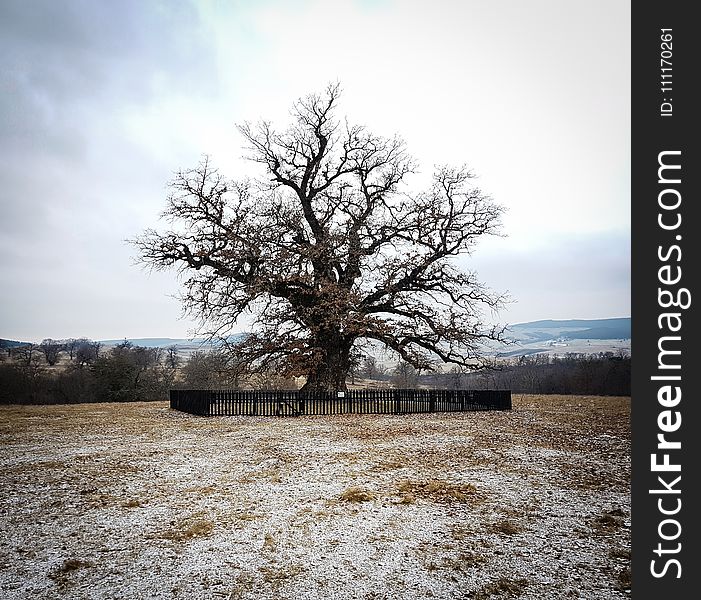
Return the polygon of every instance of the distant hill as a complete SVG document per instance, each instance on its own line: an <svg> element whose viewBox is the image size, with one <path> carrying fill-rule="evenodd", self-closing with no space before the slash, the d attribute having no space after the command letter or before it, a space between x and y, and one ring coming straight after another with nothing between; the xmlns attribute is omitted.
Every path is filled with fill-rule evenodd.
<svg viewBox="0 0 701 600"><path fill-rule="evenodd" d="M135 346L147 347L151 348L160 347L164 348L173 346L193 348L194 347L207 347L216 346L218 342L210 342L203 338L195 338L191 339L185 338L124 338L118 339L97 340L102 344L106 346L112 346L120 344L126 340ZM236 342L244 335L243 334L229 335L229 341Z"/></svg>
<svg viewBox="0 0 701 600"><path fill-rule="evenodd" d="M631 338L631 317L622 318L549 320L541 320L514 324L509 327L508 336L517 342L516 347L506 350L502 348L496 351L497 355L505 357L544 352L566 351L589 352L614 349L620 347L629 348L630 342L620 342ZM145 337L143 338L126 338L133 345L152 348L159 347L164 348L174 346L188 354L197 350L206 350L217 346L217 342L209 342L203 338L187 338ZM28 342L5 339L0 338L0 350L24 345ZM125 338L97 340L106 348L125 342ZM230 341L237 342L246 334L240 333L230 336Z"/></svg>
<svg viewBox="0 0 701 600"><path fill-rule="evenodd" d="M120 339L113 339L97 340L102 344L109 346L117 345L127 341L136 346L147 347L165 347L183 345L198 345L205 341L198 339L170 338L122 338Z"/></svg>
<svg viewBox="0 0 701 600"><path fill-rule="evenodd" d="M122 344L125 340L136 346L152 348L160 347L164 348L174 346L191 349L196 348L206 348L216 346L218 342L210 342L203 338L196 338L192 339L184 338L132 338L108 339L94 340L107 347ZM11 340L0 338L0 349L5 349L27 345L31 342ZM235 342L241 339L244 334L235 334L228 337L230 342Z"/></svg>
<svg viewBox="0 0 701 600"><path fill-rule="evenodd" d="M631 339L631 329L629 324L628 326L614 327L593 327L579 331L574 331L564 332L562 337L566 339L599 339L603 340L608 339Z"/></svg>
<svg viewBox="0 0 701 600"><path fill-rule="evenodd" d="M629 339L631 335L631 320L628 316L624 318L616 318L587 320L581 319L557 320L544 320L515 324L510 327L513 336L519 339L539 340L562 339L590 339L595 340Z"/></svg>
<svg viewBox="0 0 701 600"><path fill-rule="evenodd" d="M0 349L5 349L10 348L27 345L29 343L19 341L4 339L0 338Z"/></svg>
<svg viewBox="0 0 701 600"><path fill-rule="evenodd" d="M511 346L495 348L495 356L503 358L511 358L533 354L544 354L559 355L571 353L580 354L593 354L609 352L630 354L631 346L631 317L624 318L544 320L513 324L505 334L515 343Z"/></svg>

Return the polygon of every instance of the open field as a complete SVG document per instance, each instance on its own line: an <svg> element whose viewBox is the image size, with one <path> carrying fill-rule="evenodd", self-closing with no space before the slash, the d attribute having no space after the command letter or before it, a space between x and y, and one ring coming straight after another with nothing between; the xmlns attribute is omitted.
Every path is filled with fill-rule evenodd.
<svg viewBox="0 0 701 600"><path fill-rule="evenodd" d="M630 551L630 399L571 396L513 396L514 411L390 416L362 415L287 418L231 417L200 418L172 411L163 403L0 407L0 597L10 599L40 598L313 599L525 598L623 598L628 596Z"/></svg>

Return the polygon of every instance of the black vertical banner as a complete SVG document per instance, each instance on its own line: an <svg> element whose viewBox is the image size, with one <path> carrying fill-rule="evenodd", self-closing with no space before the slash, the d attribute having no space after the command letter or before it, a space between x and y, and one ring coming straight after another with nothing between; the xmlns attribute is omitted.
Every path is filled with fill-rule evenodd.
<svg viewBox="0 0 701 600"><path fill-rule="evenodd" d="M701 398L696 342L700 333L697 316L701 295L696 284L701 263L694 260L699 250L697 223L701 169L698 147L701 143L695 114L701 107L698 89L701 54L701 36L691 10L693 3L671 2L642 2L632 3L632 356L633 365L632 414L632 598L680 599L699 598L699 534L697 513L701 510L698 491L701 460L698 441L701 436L698 409Z"/></svg>

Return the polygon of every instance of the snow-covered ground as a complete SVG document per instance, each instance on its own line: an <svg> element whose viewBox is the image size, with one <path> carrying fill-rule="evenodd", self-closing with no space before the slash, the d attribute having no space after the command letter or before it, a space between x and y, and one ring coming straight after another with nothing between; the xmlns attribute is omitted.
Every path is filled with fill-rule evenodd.
<svg viewBox="0 0 701 600"><path fill-rule="evenodd" d="M629 399L564 396L515 396L512 412L385 416L358 415L288 418L200 418L169 410L165 403L106 404L42 407L0 407L0 597L6 599L102 598L255 599L591 598L624 598L629 580L630 508Z"/></svg>

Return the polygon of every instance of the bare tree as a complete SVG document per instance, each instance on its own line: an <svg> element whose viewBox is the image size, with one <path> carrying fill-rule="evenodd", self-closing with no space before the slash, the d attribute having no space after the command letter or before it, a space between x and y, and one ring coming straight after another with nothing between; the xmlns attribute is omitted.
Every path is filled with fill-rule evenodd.
<svg viewBox="0 0 701 600"><path fill-rule="evenodd" d="M64 348L68 354L70 361L73 361L77 349L81 341L73 338L68 339L63 341Z"/></svg>
<svg viewBox="0 0 701 600"><path fill-rule="evenodd" d="M293 390L297 388L294 380L290 378L286 378L271 370L267 370L265 371L259 371L252 375L250 383L253 385L254 389L263 390Z"/></svg>
<svg viewBox="0 0 701 600"><path fill-rule="evenodd" d="M464 368L459 366L455 365L450 370L447 377L448 381L448 389L462 389L466 386L463 382L464 378Z"/></svg>
<svg viewBox="0 0 701 600"><path fill-rule="evenodd" d="M187 276L182 297L185 310L201 319L201 331L211 337L225 338L243 314L257 314L252 332L236 346L236 353L252 370L274 369L282 376L306 375L305 389L344 390L354 344L369 340L381 343L417 369L430 368L433 356L445 362L475 368L484 365L483 342L502 339L503 329L484 325L483 310L496 310L503 300L480 284L473 273L459 270L451 259L470 252L481 235L498 233L502 209L469 183L473 176L466 168L438 167L429 190L411 194L403 187L415 166L400 137L383 138L335 116L340 87L331 84L323 94L308 96L293 104L293 123L286 131L277 131L266 121L238 126L247 143L250 159L263 167L267 175L257 180L227 181L205 158L196 168L176 174L164 215L174 226L168 231L148 230L134 241L144 264L160 269L175 267Z"/></svg>
<svg viewBox="0 0 701 600"><path fill-rule="evenodd" d="M365 357L359 372L362 377L369 379L378 379L387 374L387 369L379 363L375 357L370 355Z"/></svg>
<svg viewBox="0 0 701 600"><path fill-rule="evenodd" d="M400 361L395 368L391 379L392 383L396 388L405 389L417 387L418 379L418 374L413 365L406 361Z"/></svg>
<svg viewBox="0 0 701 600"><path fill-rule="evenodd" d="M77 344L75 350L75 357L77 362L81 367L87 365L94 363L98 359L101 346L100 342L94 342L85 338L76 339Z"/></svg>
<svg viewBox="0 0 701 600"><path fill-rule="evenodd" d="M107 351L100 354L92 360L89 370L93 376L93 394L102 401L125 401L161 399L166 396L173 380L174 373L161 365L162 353L161 348L149 348L132 345L129 341L125 340Z"/></svg>
<svg viewBox="0 0 701 600"><path fill-rule="evenodd" d="M176 370L181 363L181 358L178 352L177 346L171 346L166 348L166 352L164 361L166 367L172 370Z"/></svg>
<svg viewBox="0 0 701 600"><path fill-rule="evenodd" d="M160 364L164 351L160 348L150 348L138 346L134 346L126 341L116 347L117 348L123 347L128 350L131 350L131 359L136 368L136 371L134 383L135 387L138 387L142 376L150 369L156 365Z"/></svg>
<svg viewBox="0 0 701 600"><path fill-rule="evenodd" d="M23 343L12 348L12 356L22 367L31 367L37 364L37 346L33 343Z"/></svg>
<svg viewBox="0 0 701 600"><path fill-rule="evenodd" d="M47 363L52 366L58 362L59 355L63 348L63 344L54 340L48 338L43 340L39 346L39 350L44 354Z"/></svg>
<svg viewBox="0 0 701 600"><path fill-rule="evenodd" d="M350 378L351 385L355 385L355 379L360 375L360 371L363 361L365 357L358 347L352 347L349 358L349 366L347 374Z"/></svg>
<svg viewBox="0 0 701 600"><path fill-rule="evenodd" d="M238 383L232 375L228 363L227 356L220 352L214 352L196 351L191 354L182 369L182 374L183 384L187 387L193 389L199 389L229 387L238 388Z"/></svg>

